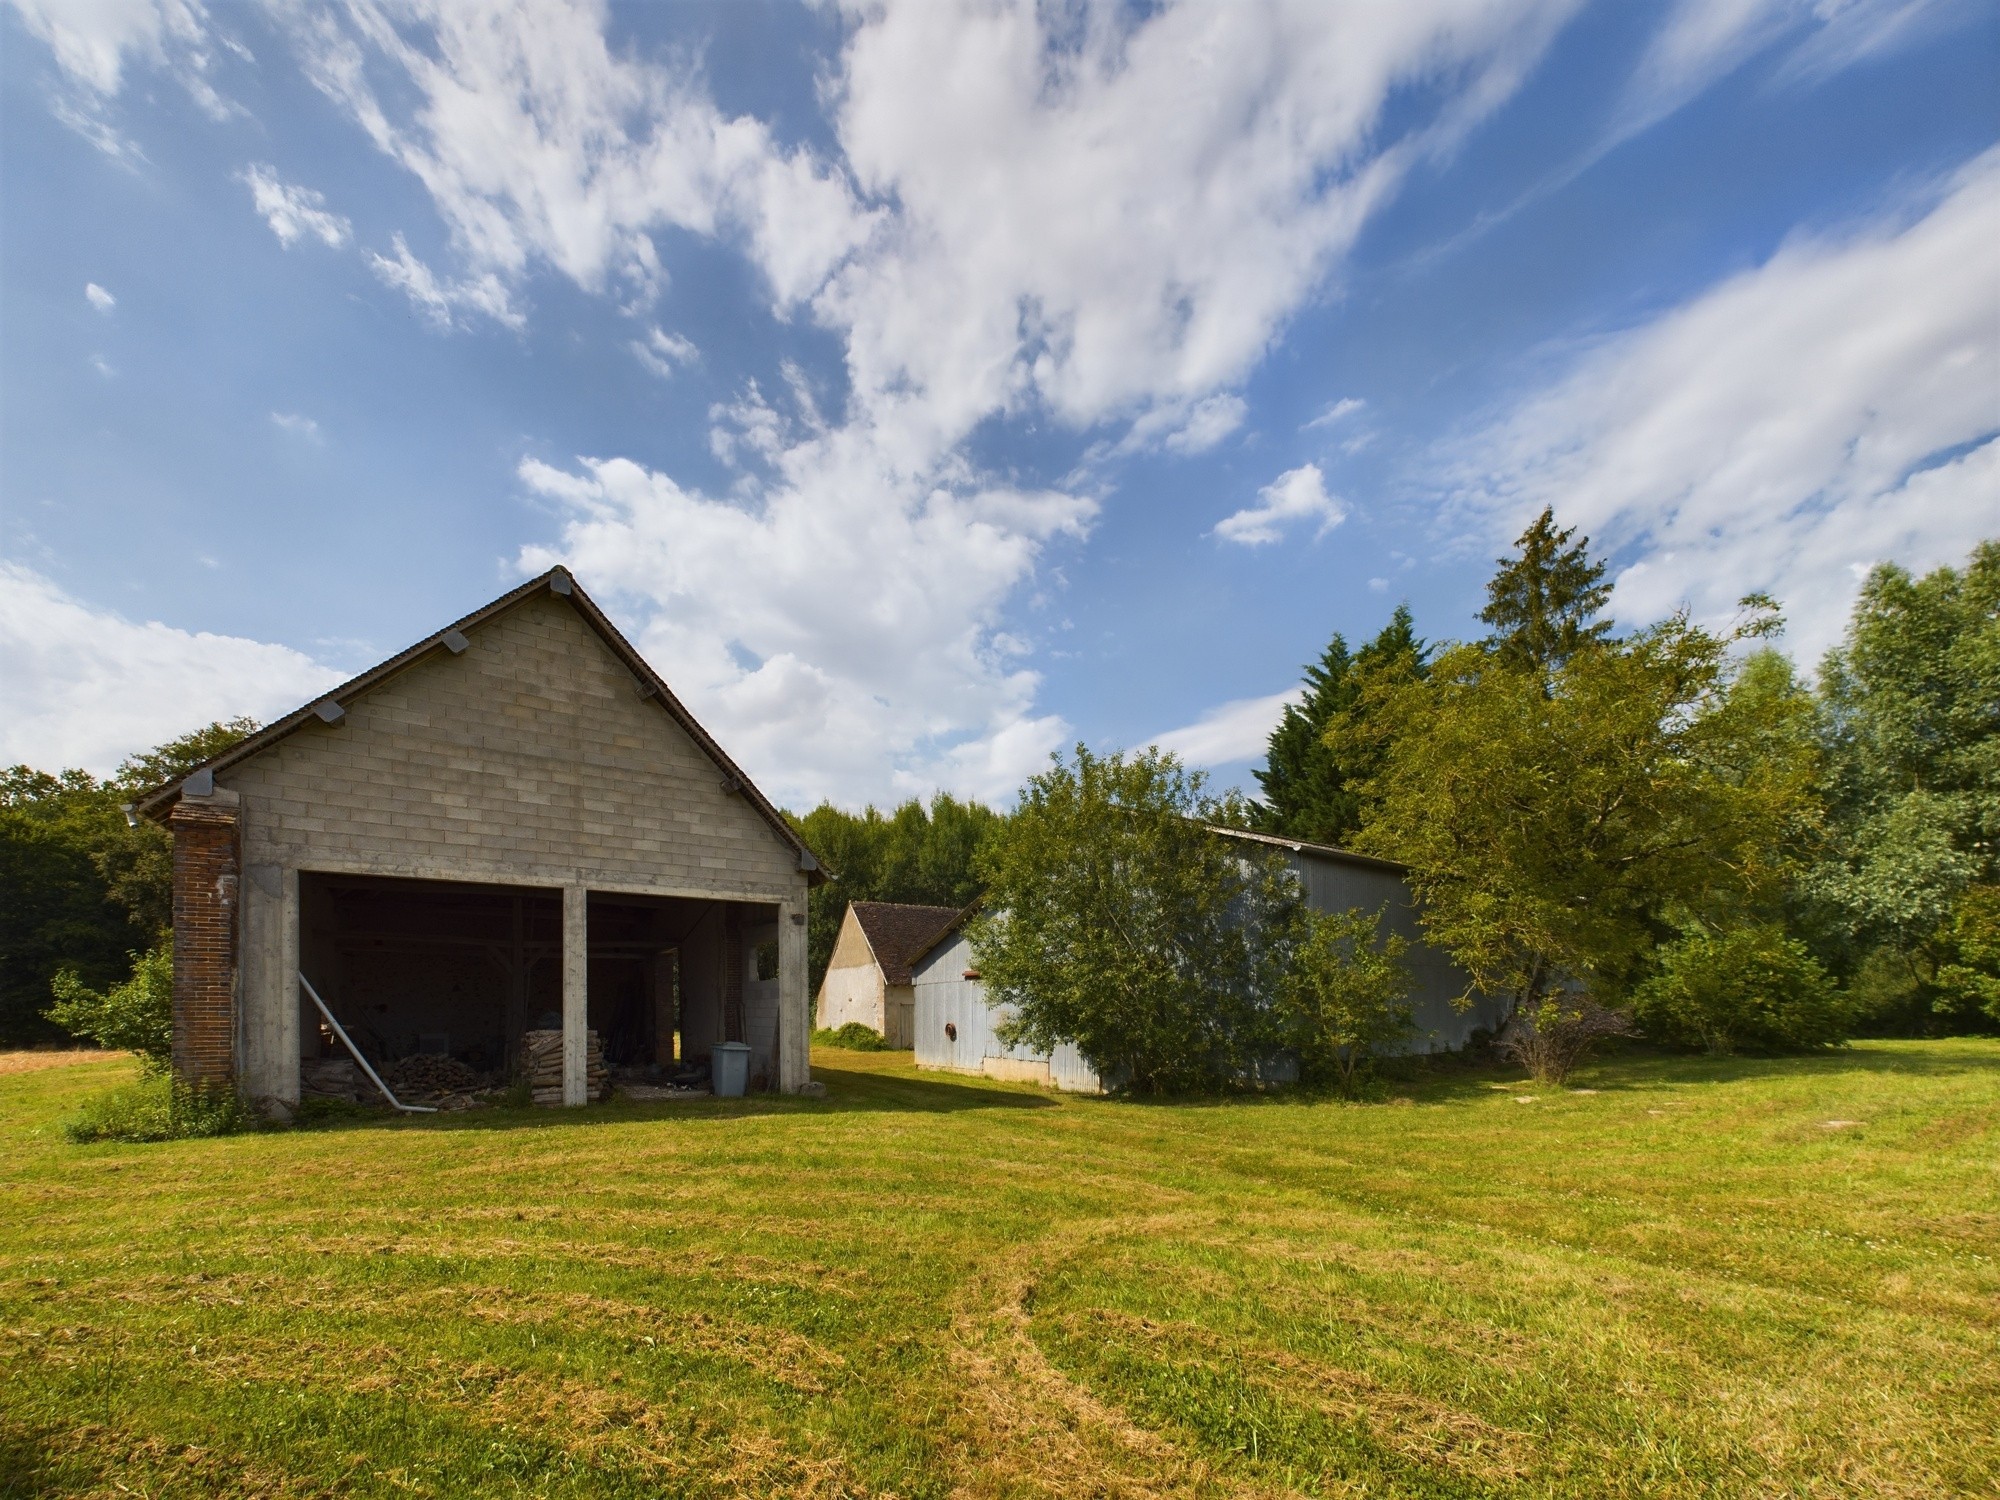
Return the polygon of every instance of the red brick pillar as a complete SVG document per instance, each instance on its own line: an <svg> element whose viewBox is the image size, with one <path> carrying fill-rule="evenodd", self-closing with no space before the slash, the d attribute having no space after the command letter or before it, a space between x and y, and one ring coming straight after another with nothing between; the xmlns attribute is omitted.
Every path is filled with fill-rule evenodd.
<svg viewBox="0 0 2000 1500"><path fill-rule="evenodd" d="M172 1061L175 1077L189 1084L233 1084L236 1071L236 985L240 850L237 798L220 791L209 798L181 797L169 819L173 840L173 898L174 952Z"/></svg>

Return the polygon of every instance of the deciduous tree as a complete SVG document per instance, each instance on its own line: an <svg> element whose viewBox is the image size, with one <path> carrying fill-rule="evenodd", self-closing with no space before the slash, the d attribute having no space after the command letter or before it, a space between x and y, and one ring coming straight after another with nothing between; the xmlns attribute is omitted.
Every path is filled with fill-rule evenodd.
<svg viewBox="0 0 2000 1500"><path fill-rule="evenodd" d="M973 939L990 1002L1013 1007L1004 1035L1043 1052L1071 1041L1104 1079L1137 1093L1160 1094L1215 1088L1250 1075L1273 1044L1269 998L1277 984L1262 936L1281 929L1295 898L1291 882L1273 867L1245 857L1242 846L1206 831L1205 822L1236 822L1241 815L1206 795L1204 778L1157 749L1100 758L1079 744L1072 761L1060 759L1027 783L1016 809L983 852L989 913L974 921Z"/></svg>
<svg viewBox="0 0 2000 1500"><path fill-rule="evenodd" d="M1638 977L1662 924L1670 915L1717 916L1744 902L1773 899L1816 817L1812 744L1784 732L1792 701L1749 684L1730 647L1775 623L1761 605L1740 630L1718 638L1678 616L1624 639L1590 637L1546 673L1494 641L1454 647L1436 661L1427 680L1391 686L1365 719L1337 721L1334 736L1394 734L1396 751L1373 780L1376 814L1357 841L1360 848L1407 862L1428 936L1459 959L1480 987L1531 1013L1566 996L1614 998Z"/></svg>
<svg viewBox="0 0 2000 1500"><path fill-rule="evenodd" d="M1978 545L1964 569L1940 568L1920 579L1889 563L1878 567L1864 584L1843 643L1823 662L1820 691L1828 753L1835 850L1812 884L1868 956L1857 965L1885 1020L1919 1026L1963 1026L2000 1013L1986 1010L1987 984L2000 985L1983 932L1984 891L2000 883L2000 542Z"/></svg>

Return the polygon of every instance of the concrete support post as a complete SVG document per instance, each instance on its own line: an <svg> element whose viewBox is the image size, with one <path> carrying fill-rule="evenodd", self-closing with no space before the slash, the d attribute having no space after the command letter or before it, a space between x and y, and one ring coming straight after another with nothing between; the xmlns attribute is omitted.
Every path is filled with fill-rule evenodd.
<svg viewBox="0 0 2000 1500"><path fill-rule="evenodd" d="M778 1089L785 1093L798 1093L810 1080L809 1054L811 1019L807 980L807 937L806 902L803 893L781 906L778 928L778 1023L777 1027Z"/></svg>
<svg viewBox="0 0 2000 1500"><path fill-rule="evenodd" d="M588 890L581 886L567 886L563 892L562 969L563 1070L563 1102L566 1107L587 1104L587 1074Z"/></svg>
<svg viewBox="0 0 2000 1500"><path fill-rule="evenodd" d="M287 867L280 871L277 996L275 1061L278 1075L273 1079L275 1097L286 1106L296 1106L301 1098L300 1062L302 1050L301 1007L304 1003L298 982L301 963L301 907L299 870Z"/></svg>

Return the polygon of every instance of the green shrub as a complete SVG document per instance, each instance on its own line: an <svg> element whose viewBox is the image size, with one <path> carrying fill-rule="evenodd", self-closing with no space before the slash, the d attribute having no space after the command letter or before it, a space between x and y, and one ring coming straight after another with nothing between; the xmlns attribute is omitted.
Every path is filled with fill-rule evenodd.
<svg viewBox="0 0 2000 1500"><path fill-rule="evenodd" d="M104 1047L131 1051L139 1055L149 1073L163 1073L171 1064L173 961L172 943L170 937L145 954L132 953L133 969L130 979L102 993L88 989L71 969L59 971L50 985L57 1001L45 1014L51 1020L75 1036L88 1037Z"/></svg>
<svg viewBox="0 0 2000 1500"><path fill-rule="evenodd" d="M1716 932L1692 931L1659 950L1657 971L1635 992L1634 1012L1648 1033L1661 1040L1697 1044L1714 1054L1725 1054L1743 1045L1775 1050L1811 1048L1844 1042L1852 1030L1852 1009L1823 967L1804 946L1775 926L1758 925Z"/></svg>
<svg viewBox="0 0 2000 1500"><path fill-rule="evenodd" d="M1302 1080L1309 1084L1331 1083L1350 1096L1356 1094L1377 1053L1404 1041L1414 1028L1410 1003L1411 976L1404 959L1408 944L1403 937L1381 932L1382 914L1356 910L1324 914L1302 909L1297 915L1301 933L1292 948L1279 990L1282 1033L1299 1057Z"/></svg>
<svg viewBox="0 0 2000 1500"><path fill-rule="evenodd" d="M148 1142L227 1135L255 1128L258 1122L232 1089L183 1085L163 1073L154 1073L92 1099L62 1128L71 1142Z"/></svg>
<svg viewBox="0 0 2000 1500"><path fill-rule="evenodd" d="M820 1029L813 1031L812 1045L852 1051L869 1052L890 1050L883 1036L873 1029L859 1022L849 1022L836 1029Z"/></svg>
<svg viewBox="0 0 2000 1500"><path fill-rule="evenodd" d="M1012 1012L995 1030L1001 1041L1046 1054L1068 1041L1113 1088L1139 1096L1231 1090L1256 1076L1277 1041L1271 994L1296 887L1278 855L1261 862L1205 825L1243 826L1250 814L1240 801L1208 796L1205 777L1154 746L1131 755L1098 756L1079 744L1072 759L1057 758L1025 786L1016 810L983 847L979 867L987 882L986 911L969 925L989 1004Z"/></svg>

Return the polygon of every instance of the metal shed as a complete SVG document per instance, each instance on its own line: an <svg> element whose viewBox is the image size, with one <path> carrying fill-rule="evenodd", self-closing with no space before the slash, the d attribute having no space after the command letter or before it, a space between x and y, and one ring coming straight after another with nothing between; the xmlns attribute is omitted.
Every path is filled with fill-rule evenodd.
<svg viewBox="0 0 2000 1500"><path fill-rule="evenodd" d="M1470 989L1469 977L1445 953L1424 942L1402 865L1336 848L1242 830L1213 827L1215 835L1279 851L1298 878L1306 901L1317 911L1386 910L1386 927L1408 940L1416 1031L1407 1050L1426 1053L1462 1049L1477 1030L1495 1030L1504 1016L1499 1000L1479 994L1463 1011L1455 1002ZM1048 1055L1005 1045L994 1035L1008 1008L989 1005L965 928L976 907L967 907L912 959L915 1059L919 1067L1030 1081L1070 1091L1102 1092L1104 1082L1072 1045L1064 1044Z"/></svg>

